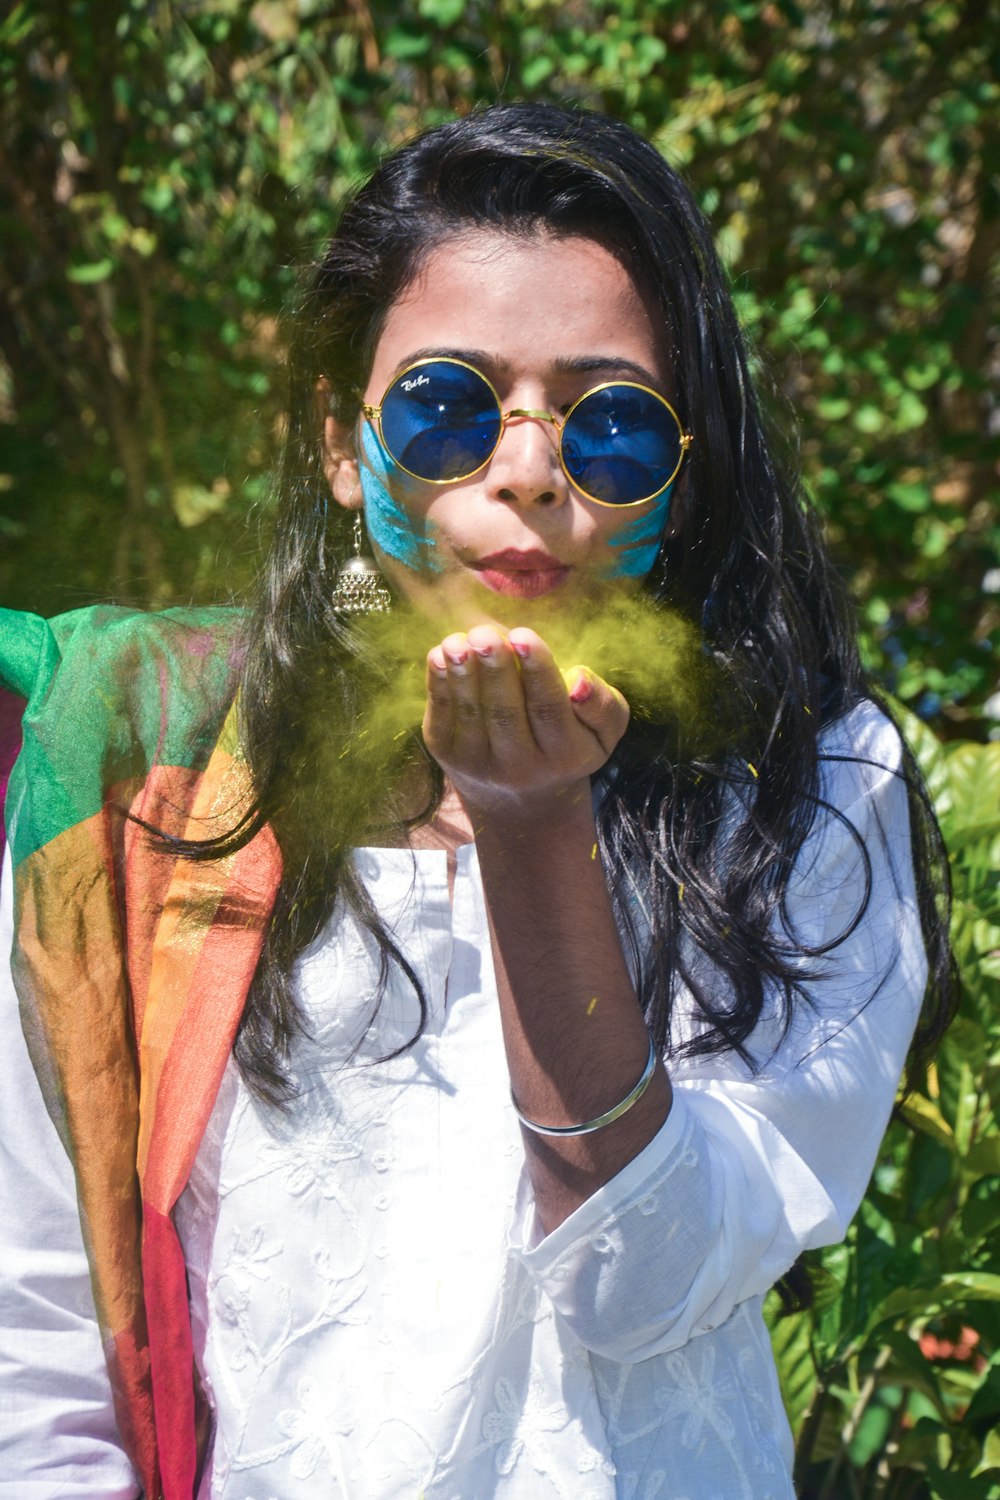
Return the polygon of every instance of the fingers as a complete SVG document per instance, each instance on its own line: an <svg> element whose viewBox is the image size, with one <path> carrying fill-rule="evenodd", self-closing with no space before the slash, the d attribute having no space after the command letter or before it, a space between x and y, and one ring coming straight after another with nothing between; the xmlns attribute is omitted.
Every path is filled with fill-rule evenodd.
<svg viewBox="0 0 1000 1500"><path fill-rule="evenodd" d="M565 674L570 704L576 719L594 733L606 755L610 755L624 734L630 717L629 705L621 692L584 666L576 666Z"/></svg>
<svg viewBox="0 0 1000 1500"><path fill-rule="evenodd" d="M448 678L447 661L441 646L437 646L428 654L426 679L427 691L427 701L422 728L423 737L429 751L436 759L441 760L454 740L455 726L454 702Z"/></svg>
<svg viewBox="0 0 1000 1500"><path fill-rule="evenodd" d="M528 627L516 627L507 635L493 625L477 625L464 634L449 635L427 655L428 704L424 722L424 737L429 750L442 764L458 761L488 776L518 766L525 773L533 758L540 755L553 768L564 764L577 769L586 762L587 774L609 757L626 729L630 711L622 694L584 666L562 673L545 641Z"/></svg>
<svg viewBox="0 0 1000 1500"><path fill-rule="evenodd" d="M507 637L521 667L521 688L533 740L544 753L559 748L575 725L564 679L546 642L534 631L525 627L517 627Z"/></svg>
<svg viewBox="0 0 1000 1500"><path fill-rule="evenodd" d="M560 671L546 643L531 630L518 629L510 632L510 642L521 661L523 687L528 714L536 744L545 751L563 741L572 722L583 726L595 736L606 758L612 753L625 731L630 715L628 704L621 692L584 666L576 666L565 672Z"/></svg>
<svg viewBox="0 0 1000 1500"><path fill-rule="evenodd" d="M428 654L428 706L424 727L425 739L433 754L451 749L467 757L481 759L523 754L532 748L530 730L525 712L518 661L505 635L494 626L476 626L467 634L452 634Z"/></svg>

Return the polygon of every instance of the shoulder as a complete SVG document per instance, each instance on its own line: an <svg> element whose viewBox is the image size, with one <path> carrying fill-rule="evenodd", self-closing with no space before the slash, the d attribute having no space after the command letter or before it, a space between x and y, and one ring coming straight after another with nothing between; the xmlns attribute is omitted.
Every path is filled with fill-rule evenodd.
<svg viewBox="0 0 1000 1500"><path fill-rule="evenodd" d="M156 613L100 604L47 619L29 613L0 609L0 683L30 701L49 690L59 675L64 682L74 674L97 670L110 686L124 674L148 661L182 664L186 658L201 663L202 672L222 664L229 676L238 664L243 611L224 608L181 608Z"/></svg>
<svg viewBox="0 0 1000 1500"><path fill-rule="evenodd" d="M242 615L236 610L183 609L152 613L99 605L47 620L0 610L0 684L25 701L21 754L11 773L7 812L18 836L11 841L22 856L66 828L99 812L120 789L132 791L143 784L154 766L170 766L195 772L208 760L235 692L241 663Z"/></svg>
<svg viewBox="0 0 1000 1500"><path fill-rule="evenodd" d="M830 816L896 787L902 792L905 806L906 772L906 751L899 731L887 713L873 700L865 698L823 725L815 741L815 780L803 775L801 797L808 814L805 824L815 832L817 826L829 822ZM731 762L732 779L725 784L723 815L720 828L724 838L743 822L754 820L759 784L747 780L737 762Z"/></svg>
<svg viewBox="0 0 1000 1500"><path fill-rule="evenodd" d="M860 803L900 799L905 808L907 782L906 751L900 732L884 709L870 699L863 699L844 714L824 727L818 739L819 791L821 799L842 811Z"/></svg>
<svg viewBox="0 0 1000 1500"><path fill-rule="evenodd" d="M857 758L897 770L901 768L903 757L903 743L898 729L884 709L871 699L866 698L861 700L841 716L825 725L819 737L820 756Z"/></svg>
<svg viewBox="0 0 1000 1500"><path fill-rule="evenodd" d="M119 676L161 665L178 674L190 665L191 676L203 679L206 674L222 673L226 681L238 663L242 612L232 609L203 609L187 608L148 612L109 606L98 606L57 617L48 623L65 669L93 666Z"/></svg>
<svg viewBox="0 0 1000 1500"><path fill-rule="evenodd" d="M86 719L112 719L119 713L134 709L145 694L161 709L169 703L173 713L182 714L186 704L203 711L216 698L224 707L231 698L242 657L242 612L234 609L178 609L152 613L112 606L96 606L48 619L0 609L0 684L27 701L27 719L63 712L67 704L83 709Z"/></svg>
<svg viewBox="0 0 1000 1500"><path fill-rule="evenodd" d="M844 715L824 728L818 744L818 783L808 833L799 851L789 889L790 897L810 891L828 900L831 886L841 881L867 887L873 880L888 877L897 891L912 884L912 856L910 830L910 771L905 744L897 727L885 711L871 700L862 700Z"/></svg>

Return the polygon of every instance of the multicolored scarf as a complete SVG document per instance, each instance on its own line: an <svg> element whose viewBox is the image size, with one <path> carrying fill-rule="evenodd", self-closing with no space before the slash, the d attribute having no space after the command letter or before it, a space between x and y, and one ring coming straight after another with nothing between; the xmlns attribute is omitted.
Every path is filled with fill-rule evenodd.
<svg viewBox="0 0 1000 1500"><path fill-rule="evenodd" d="M204 862L176 857L128 815L168 834L201 839L231 829L250 800L249 776L236 740L234 694L240 659L240 616L234 611L176 610L154 615L103 606L50 620L0 610L0 747L8 761L23 739L7 788L6 825L14 863L15 943L12 964L26 1037L47 1107L75 1165L83 1231L122 1438L135 1464L148 1500L192 1500L207 1433L204 1404L196 1390L184 1261L172 1217L212 1108L255 968L280 876L280 854L268 828L235 854Z"/></svg>

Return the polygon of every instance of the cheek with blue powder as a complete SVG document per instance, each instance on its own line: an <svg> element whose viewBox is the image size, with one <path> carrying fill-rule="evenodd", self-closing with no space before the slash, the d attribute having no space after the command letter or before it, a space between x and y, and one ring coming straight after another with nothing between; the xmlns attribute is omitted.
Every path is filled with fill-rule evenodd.
<svg viewBox="0 0 1000 1500"><path fill-rule="evenodd" d="M645 578L653 567L669 517L671 498L674 486L673 481L642 513L624 524L608 538L608 543L613 552L613 557L606 576L635 579Z"/></svg>
<svg viewBox="0 0 1000 1500"><path fill-rule="evenodd" d="M433 537L429 534L426 521L405 508L396 497L405 494L407 487L416 483L398 467L382 446L370 425L364 422L361 429L361 455L360 476L367 528L373 543L383 554L415 572L424 574L441 572Z"/></svg>

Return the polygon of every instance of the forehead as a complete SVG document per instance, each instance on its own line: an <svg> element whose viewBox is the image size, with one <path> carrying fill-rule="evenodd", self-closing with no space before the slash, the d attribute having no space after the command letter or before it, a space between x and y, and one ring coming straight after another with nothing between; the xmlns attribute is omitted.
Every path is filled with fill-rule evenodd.
<svg viewBox="0 0 1000 1500"><path fill-rule="evenodd" d="M417 275L389 309L375 353L370 385L381 390L406 363L431 351L464 351L491 365L489 373L504 377L540 376L585 360L634 362L661 378L663 333L625 268L606 248L589 239L536 233L519 235L474 230L438 244L424 259Z"/></svg>

